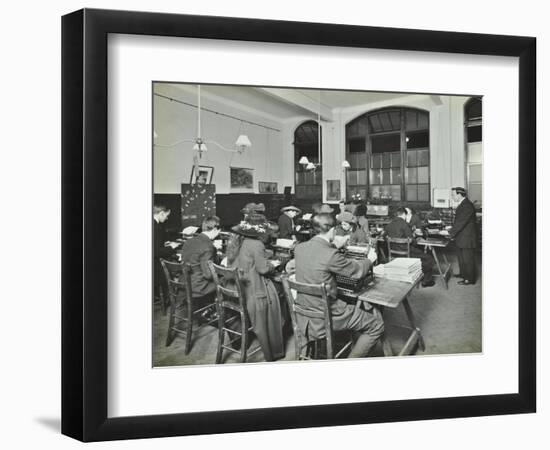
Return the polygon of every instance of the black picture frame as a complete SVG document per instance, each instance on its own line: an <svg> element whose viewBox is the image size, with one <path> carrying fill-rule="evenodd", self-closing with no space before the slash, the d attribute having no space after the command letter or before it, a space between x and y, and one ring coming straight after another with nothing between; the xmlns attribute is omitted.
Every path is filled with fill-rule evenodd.
<svg viewBox="0 0 550 450"><path fill-rule="evenodd" d="M259 181L258 184L258 191L259 193L276 194L278 193L278 183L276 182L269 182Z"/></svg>
<svg viewBox="0 0 550 450"><path fill-rule="evenodd" d="M206 172L207 179L206 184L212 184L214 170L214 166L207 166L199 165L198 167L199 173ZM197 166L193 165L190 177L190 179L189 183L191 184L195 184L196 182L196 177L195 170Z"/></svg>
<svg viewBox="0 0 550 450"><path fill-rule="evenodd" d="M62 433L83 441L91 441L338 425L535 412L536 406L536 153L536 38L530 37L462 33L234 18L84 9L62 17L62 359ZM519 233L521 237L519 249L519 379L518 392L506 394L308 406L111 418L107 416L108 381L107 376L107 197L107 37L111 33L351 47L510 56L519 57Z"/></svg>

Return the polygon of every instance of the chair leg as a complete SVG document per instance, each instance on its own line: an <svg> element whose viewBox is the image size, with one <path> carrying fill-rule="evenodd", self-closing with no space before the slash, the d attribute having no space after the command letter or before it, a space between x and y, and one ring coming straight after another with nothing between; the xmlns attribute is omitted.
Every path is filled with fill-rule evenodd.
<svg viewBox="0 0 550 450"><path fill-rule="evenodd" d="M222 361L224 338L225 310L223 307L218 307L218 317L219 315L218 322L218 343L215 363L219 365Z"/></svg>
<svg viewBox="0 0 550 450"><path fill-rule="evenodd" d="M175 305L171 305L170 308L170 313L167 334L165 346L170 346L173 341L175 337L175 333L174 333L173 329L175 318Z"/></svg>
<svg viewBox="0 0 550 450"><path fill-rule="evenodd" d="M240 362L242 363L246 362L247 357L248 341L248 320L247 322L246 317L241 311L241 334L242 332L241 341L241 347Z"/></svg>
<svg viewBox="0 0 550 450"><path fill-rule="evenodd" d="M190 350L192 341L193 321L193 300L188 298L187 305L187 318L186 335L185 354L187 355Z"/></svg>

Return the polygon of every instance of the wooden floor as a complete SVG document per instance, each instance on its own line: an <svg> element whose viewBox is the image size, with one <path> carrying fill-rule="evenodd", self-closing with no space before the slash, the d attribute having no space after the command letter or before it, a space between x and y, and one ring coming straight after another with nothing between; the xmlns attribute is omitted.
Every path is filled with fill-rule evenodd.
<svg viewBox="0 0 550 450"><path fill-rule="evenodd" d="M481 278L474 286L463 286L457 285L458 278L450 278L449 289L445 290L441 280L437 280L435 287L413 289L410 298L410 303L425 341L425 351L417 350L416 355L425 355L471 353L482 352L482 306L481 302L482 282ZM216 352L217 338L216 328L210 327L203 328L196 336L189 356L184 354L184 340L177 337L169 347L165 346L168 318L161 313L160 308L154 308L153 362L154 366L174 366L196 364L213 364ZM404 343L406 333L391 325L407 325L406 317L402 307L395 310L386 309L384 314L387 337L395 349ZM292 335L286 338L286 360L294 360L294 343ZM263 354L258 352L249 361L254 362L263 361ZM229 354L224 363L237 362L237 355ZM381 348L376 348L371 356L382 356Z"/></svg>

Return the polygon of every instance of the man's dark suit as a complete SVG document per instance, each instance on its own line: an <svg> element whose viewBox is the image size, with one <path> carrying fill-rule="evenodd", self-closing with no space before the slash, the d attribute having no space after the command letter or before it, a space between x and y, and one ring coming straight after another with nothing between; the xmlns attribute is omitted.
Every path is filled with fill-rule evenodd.
<svg viewBox="0 0 550 450"><path fill-rule="evenodd" d="M337 298L337 287L335 274L356 278L365 276L371 264L369 260L357 261L359 260L348 259L326 240L318 235L308 241L300 244L295 249L296 275L296 281L304 283L315 284L326 283L333 320L333 330L352 330L361 333L360 337L356 340L349 357L362 357L366 355L383 333L384 327L382 317L376 310L366 311L349 304ZM308 336L310 340L324 337L324 321L302 317L298 317L298 324L304 335ZM297 303L308 308L319 309L320 298L303 294L298 294Z"/></svg>
<svg viewBox="0 0 550 450"><path fill-rule="evenodd" d="M293 220L290 217L283 213L278 220L279 232L279 238L286 239L291 239L295 233Z"/></svg>
<svg viewBox="0 0 550 450"><path fill-rule="evenodd" d="M434 260L432 256L414 245L414 239L410 246L410 257L415 258L421 258L422 270L424 275L423 282L425 283L431 281L433 278L433 268ZM409 224L401 217L396 217L386 226L385 231L386 235L391 238L413 238L413 233ZM397 248L406 250L406 244L391 244Z"/></svg>
<svg viewBox="0 0 550 450"><path fill-rule="evenodd" d="M470 282L475 283L477 277L477 273L475 257L475 249L477 246L477 235L476 214L474 205L468 198L464 198L456 209L455 214L455 218L453 226L449 232L451 239L453 239L457 248L457 253L461 277Z"/></svg>
<svg viewBox="0 0 550 450"><path fill-rule="evenodd" d="M202 233L184 243L181 253L182 257L182 261L191 265L191 276L192 292L194 297L204 297L213 293L216 289L212 274L208 266L209 261L216 262L216 250L210 238Z"/></svg>
<svg viewBox="0 0 550 450"><path fill-rule="evenodd" d="M159 295L161 287L167 293L167 288L161 264L159 259L167 259L176 252L170 247L163 246L167 239L164 224L160 223L153 219L153 229L154 233L153 240L153 249L154 271L154 285L155 295Z"/></svg>

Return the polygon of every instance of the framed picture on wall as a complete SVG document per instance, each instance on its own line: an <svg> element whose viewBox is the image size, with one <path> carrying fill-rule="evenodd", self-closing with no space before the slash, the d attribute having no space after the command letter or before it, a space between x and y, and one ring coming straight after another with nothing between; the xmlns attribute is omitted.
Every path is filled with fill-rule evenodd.
<svg viewBox="0 0 550 450"><path fill-rule="evenodd" d="M328 201L338 201L341 199L340 180L327 180L327 184L326 199Z"/></svg>
<svg viewBox="0 0 550 450"><path fill-rule="evenodd" d="M259 181L258 183L259 193L267 193L274 194L278 193L278 183L276 182L267 182Z"/></svg>
<svg viewBox="0 0 550 450"><path fill-rule="evenodd" d="M198 180L203 184L212 184L214 169L214 167L210 166L201 166L203 165L198 166L198 173L196 173L196 166L193 164L190 179L190 184L195 184Z"/></svg>
<svg viewBox="0 0 550 450"><path fill-rule="evenodd" d="M81 440L90 441L445 418L533 412L536 408L536 249L535 140L536 43L535 38L233 18L96 10L81 10L63 17L62 49L63 133L63 238L62 433ZM185 211L192 205L213 215L214 192L191 195L197 184L181 191L181 173L189 173L178 161L188 161L194 151L209 165L199 167L200 180L211 184L214 167L230 170L217 177L217 196L227 194L262 211L254 195L254 170L285 183L308 189L322 202L322 178L327 179L326 200L338 201L343 194L368 189L371 200L394 206L432 207L432 188L453 189L453 195L463 195L469 186L489 207L482 210L484 225L500 222L499 212L506 208L509 227L493 227L480 248L471 249L441 258L453 235L422 243L435 261L432 284L416 289L425 276L421 265L382 267L362 285L344 275L338 285L353 301L335 306L377 323L368 339L358 338L341 352L327 346L294 345L302 335L296 330L287 341L277 321L251 323L255 335L276 330L276 339L255 339L240 347L225 339L235 330L219 333L217 312L226 306L219 298L196 313L197 327L177 331L183 310L176 295L165 314L155 302L155 262L161 263L166 283L187 283L185 266L179 263L161 226L170 213L164 205L150 205L155 194L182 196ZM291 285L290 273L280 272L270 279L259 278L256 292L279 292L270 283L280 283L289 304L295 300L291 286L313 293L311 286ZM482 258L478 273L484 285L446 277L461 258ZM232 224L247 239L266 237L269 225L260 219ZM195 72L182 70L190 60L209 73L204 106ZM265 123L249 114L259 100L283 116ZM154 138L180 128L169 149L157 150ZM248 70L228 73L215 69L221 56ZM396 315L407 317L409 331L390 334ZM293 215L311 204L291 205L288 198L286 222L292 232ZM259 296L261 318L281 305ZM507 240L507 283L502 283L501 244ZM315 250L295 270L305 270L322 261ZM221 380L232 380L232 388L220 393L200 386L218 386ZM376 379L376 390L357 386L356 379ZM465 326L456 326L466 310L476 312ZM167 178L152 193L151 174ZM323 319L322 332L330 328L332 305ZM445 333L440 341L424 330L430 319L433 332ZM218 280L214 290L236 295ZM260 182L259 190L276 190L272 182ZM504 183L516 202L499 194ZM353 64L356 71L341 71L342 63ZM330 241L331 217L326 215L327 237ZM211 216L204 226L216 228L216 219ZM212 106L214 96L222 97L217 111ZM339 383L326 384L326 372ZM196 386L190 390L174 390L174 386ZM235 109L236 100L252 103ZM247 315L234 309L229 318ZM395 306L404 314L387 314ZM321 239L309 241L328 249ZM296 255L308 245L300 244L294 250ZM357 344L369 347L354 354ZM480 146L481 135L491 146ZM343 258L358 257L350 250ZM446 315L454 306L455 316Z"/></svg>
<svg viewBox="0 0 550 450"><path fill-rule="evenodd" d="M230 186L232 190L253 190L253 177L254 169L246 168L234 167L230 167Z"/></svg>

